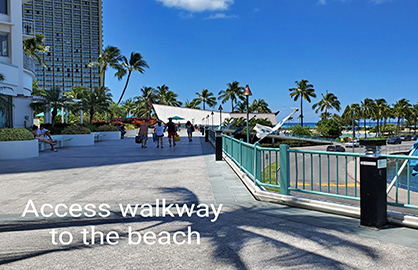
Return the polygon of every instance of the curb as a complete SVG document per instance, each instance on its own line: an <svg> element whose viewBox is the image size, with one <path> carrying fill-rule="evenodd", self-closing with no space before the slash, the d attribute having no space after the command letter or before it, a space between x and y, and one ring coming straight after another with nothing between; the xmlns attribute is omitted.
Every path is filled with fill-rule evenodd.
<svg viewBox="0 0 418 270"><path fill-rule="evenodd" d="M290 195L284 195L269 191L266 190L261 187L254 185L254 183L245 172L241 171L237 165L223 152L223 158L225 161L237 175L253 196L257 200L265 202L281 204L296 207L328 213L345 216L353 218L360 219L360 208L358 207L316 200ZM388 223L396 225L418 229L418 217L408 215L389 211L387 213Z"/></svg>

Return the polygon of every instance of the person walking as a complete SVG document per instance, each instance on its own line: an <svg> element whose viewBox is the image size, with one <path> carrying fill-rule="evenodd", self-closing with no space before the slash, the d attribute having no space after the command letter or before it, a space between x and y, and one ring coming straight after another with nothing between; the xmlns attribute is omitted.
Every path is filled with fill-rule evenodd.
<svg viewBox="0 0 418 270"><path fill-rule="evenodd" d="M192 133L194 130L194 128L190 121L187 121L186 125L185 126L187 130L189 142L192 142Z"/></svg>
<svg viewBox="0 0 418 270"><path fill-rule="evenodd" d="M147 145L148 135L148 129L150 125L149 120L150 119L147 119L141 124L138 135L140 140L141 140L142 146L140 147L144 148L147 148L146 143Z"/></svg>
<svg viewBox="0 0 418 270"><path fill-rule="evenodd" d="M155 129L154 132L156 133L157 139L157 148L159 148L161 142L161 148L163 148L163 144L164 130L165 125L163 124L161 120L158 120L157 123L157 125L155 125Z"/></svg>
<svg viewBox="0 0 418 270"><path fill-rule="evenodd" d="M172 144L171 140L173 139L173 146L175 146L176 146L176 143L174 141L174 136L176 133L176 126L173 121L172 123L172 118L169 118L169 122L167 124L168 138L169 144L169 148L170 146L171 148Z"/></svg>

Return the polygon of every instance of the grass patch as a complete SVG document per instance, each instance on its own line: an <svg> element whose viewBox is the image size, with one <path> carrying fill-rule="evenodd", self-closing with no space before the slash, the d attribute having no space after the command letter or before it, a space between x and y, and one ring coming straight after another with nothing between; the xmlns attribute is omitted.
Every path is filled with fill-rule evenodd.
<svg viewBox="0 0 418 270"><path fill-rule="evenodd" d="M279 168L279 162L274 162L269 165L265 167L261 173L261 179L263 183L270 183L270 173L271 175L271 184L276 184L276 168Z"/></svg>

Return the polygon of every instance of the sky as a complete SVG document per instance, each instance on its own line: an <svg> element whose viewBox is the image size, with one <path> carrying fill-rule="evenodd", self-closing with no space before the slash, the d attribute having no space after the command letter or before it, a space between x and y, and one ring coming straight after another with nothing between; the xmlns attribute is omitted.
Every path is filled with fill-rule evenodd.
<svg viewBox="0 0 418 270"><path fill-rule="evenodd" d="M208 88L217 98L219 91L227 89L227 84L237 80L241 86L249 85L252 92L250 103L255 99L264 99L274 113L279 110L278 121L300 106L300 100L294 101L290 96L289 88L297 87L295 81L306 80L313 85L317 96L311 103L303 102L304 122L317 122L320 118L311 108L327 91L336 95L341 103L342 113L346 105L360 102L367 98L385 98L390 105L405 97L412 105L418 102L417 78L418 74L418 0L123 0L117 1L103 0L103 24L104 46L112 45L118 47L127 58L133 52L139 52L150 67L143 74L136 72L132 74L124 99L138 96L142 87L156 87L165 84L172 91L178 94L178 99L183 102L194 99L197 93ZM106 86L111 89L114 101L118 100L125 84L125 78L119 81L114 77L115 71L110 69L106 74ZM229 100L221 106L227 111L231 111L231 104ZM218 101L215 110L222 104Z"/></svg>

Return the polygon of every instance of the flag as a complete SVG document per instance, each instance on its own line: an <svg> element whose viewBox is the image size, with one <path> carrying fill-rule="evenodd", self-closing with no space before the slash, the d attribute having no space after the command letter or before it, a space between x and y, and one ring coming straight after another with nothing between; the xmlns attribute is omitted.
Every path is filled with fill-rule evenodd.
<svg viewBox="0 0 418 270"><path fill-rule="evenodd" d="M236 130L235 130L233 134L232 132L232 136L234 136L246 127L246 123L240 127Z"/></svg>
<svg viewBox="0 0 418 270"><path fill-rule="evenodd" d="M265 137L280 129L280 128L294 113L298 111L298 108L296 108L296 109L286 117L280 122L272 128L271 129L270 131L265 133L262 138L261 138L256 142L259 142ZM258 138L258 135L257 136Z"/></svg>
<svg viewBox="0 0 418 270"><path fill-rule="evenodd" d="M256 131L256 135L260 140L267 136L267 135L271 133L272 128L270 127L258 124L256 124L256 126L252 129Z"/></svg>

